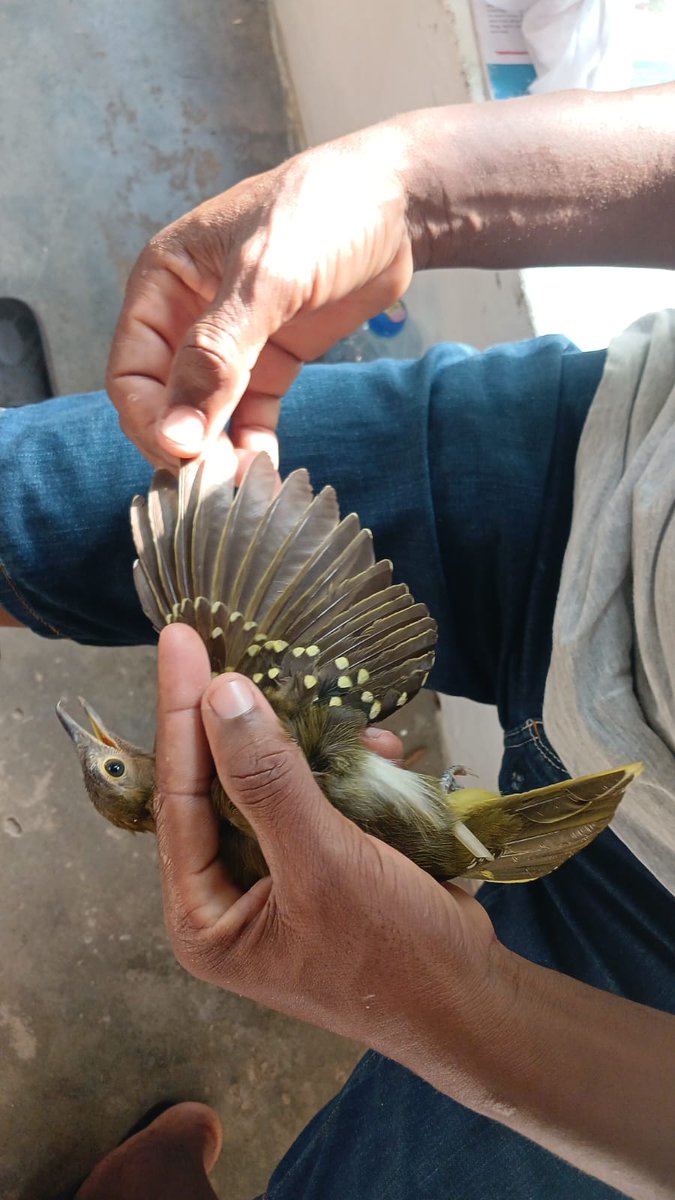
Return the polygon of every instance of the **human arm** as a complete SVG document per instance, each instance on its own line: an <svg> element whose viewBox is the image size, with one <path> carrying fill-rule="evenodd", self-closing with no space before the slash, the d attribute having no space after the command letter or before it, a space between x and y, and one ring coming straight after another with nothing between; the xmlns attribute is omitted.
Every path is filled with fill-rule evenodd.
<svg viewBox="0 0 675 1200"><path fill-rule="evenodd" d="M230 434L242 467L255 449L276 453L274 433L280 400L303 365L403 293L414 269L463 266L489 268L578 263L675 266L671 226L675 200L675 84L620 93L571 92L477 105L459 105L409 113L308 151L211 199L153 238L132 272L110 359L107 382L124 430L151 460L175 465L176 456L191 457L231 419ZM184 423L170 438L162 422L170 415Z"/></svg>
<svg viewBox="0 0 675 1200"><path fill-rule="evenodd" d="M405 172L407 207L415 268L466 267L501 269L551 265L609 265L675 268L672 217L675 207L675 83L623 92L598 93L579 90L484 104L426 110L400 119L414 145Z"/></svg>
<svg viewBox="0 0 675 1200"><path fill-rule="evenodd" d="M241 677L224 676L211 683L208 662L200 641L190 629L176 625L161 634L156 816L167 924L178 959L192 973L272 1007L363 1042L398 1061L461 1103L518 1131L631 1196L655 1199L672 1195L675 1155L672 1135L675 1068L675 1019L606 994L524 961L499 944L484 908L459 889L442 887L391 848L361 832L326 802L296 746L286 738L260 692ZM244 895L230 884L218 855L218 831L209 796L213 757L226 791L254 827L272 873ZM233 691L244 711L224 721L214 707Z"/></svg>
<svg viewBox="0 0 675 1200"><path fill-rule="evenodd" d="M490 1089L483 1112L629 1196L647 1200L669 1200L675 1193L675 1017L596 989L569 977L533 964L506 951L500 983L505 1017L496 1046L493 1041L485 1068ZM441 1091L449 1092L443 1058L430 1069L419 1072ZM438 1045L440 1049L443 1029L439 1029Z"/></svg>

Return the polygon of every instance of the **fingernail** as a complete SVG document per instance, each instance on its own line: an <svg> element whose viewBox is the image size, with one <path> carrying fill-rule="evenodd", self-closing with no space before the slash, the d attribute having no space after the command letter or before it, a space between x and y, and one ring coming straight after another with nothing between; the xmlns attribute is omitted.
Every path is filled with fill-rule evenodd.
<svg viewBox="0 0 675 1200"><path fill-rule="evenodd" d="M255 696L252 685L242 680L223 677L212 690L209 696L209 704L219 717L229 720L241 716L255 708Z"/></svg>
<svg viewBox="0 0 675 1200"><path fill-rule="evenodd" d="M192 452L196 452L201 448L204 438L206 422L203 414L196 410L186 407L179 407L172 411L161 423L159 428L164 437L173 442L178 448Z"/></svg>
<svg viewBox="0 0 675 1200"><path fill-rule="evenodd" d="M369 727L363 731L363 737L369 740L380 740L384 736L386 736L386 731L371 727Z"/></svg>

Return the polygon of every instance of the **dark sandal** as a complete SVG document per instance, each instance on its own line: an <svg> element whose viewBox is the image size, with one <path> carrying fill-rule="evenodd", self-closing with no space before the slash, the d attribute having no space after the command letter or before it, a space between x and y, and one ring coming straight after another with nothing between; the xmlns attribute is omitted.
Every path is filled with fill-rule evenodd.
<svg viewBox="0 0 675 1200"><path fill-rule="evenodd" d="M37 320L31 308L21 300L0 297L0 408L19 407L49 398L53 393L41 331Z"/></svg>

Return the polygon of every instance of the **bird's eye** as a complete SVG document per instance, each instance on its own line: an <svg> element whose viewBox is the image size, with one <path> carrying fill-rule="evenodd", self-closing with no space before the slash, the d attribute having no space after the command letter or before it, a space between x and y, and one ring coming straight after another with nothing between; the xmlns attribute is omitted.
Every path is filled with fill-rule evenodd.
<svg viewBox="0 0 675 1200"><path fill-rule="evenodd" d="M125 774L126 768L124 763L122 760L115 758L110 758L104 764L104 769L108 775L116 779L121 777Z"/></svg>

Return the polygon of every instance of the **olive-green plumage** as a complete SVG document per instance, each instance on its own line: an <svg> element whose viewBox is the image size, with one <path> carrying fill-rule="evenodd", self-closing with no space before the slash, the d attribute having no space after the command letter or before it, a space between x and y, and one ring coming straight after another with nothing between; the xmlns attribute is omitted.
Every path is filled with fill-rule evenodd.
<svg viewBox="0 0 675 1200"><path fill-rule="evenodd" d="M362 729L408 702L423 685L433 662L437 627L423 604L415 604L404 584L391 584L391 563L375 561L371 536L353 513L341 521L333 488L325 488L314 498L306 471L294 471L280 489L269 458L261 454L253 461L237 494L221 473L217 452L204 463L183 465L177 479L163 470L155 475L147 501L136 497L130 514L138 557L133 573L141 603L156 629L178 620L194 626L206 644L214 673L235 670L248 675L264 692L290 735L301 747L320 787L337 808L368 832L393 845L438 879L465 875L512 883L537 878L558 866L592 840L607 825L639 764L507 798L472 788L447 789L443 781L409 772L363 748ZM94 733L83 730L59 705L57 712L79 751L86 787L96 808L116 826L136 831L153 830L154 757L108 731L94 711L82 701ZM267 871L252 831L215 779L211 793L222 822L222 852L234 880L245 888Z"/></svg>

